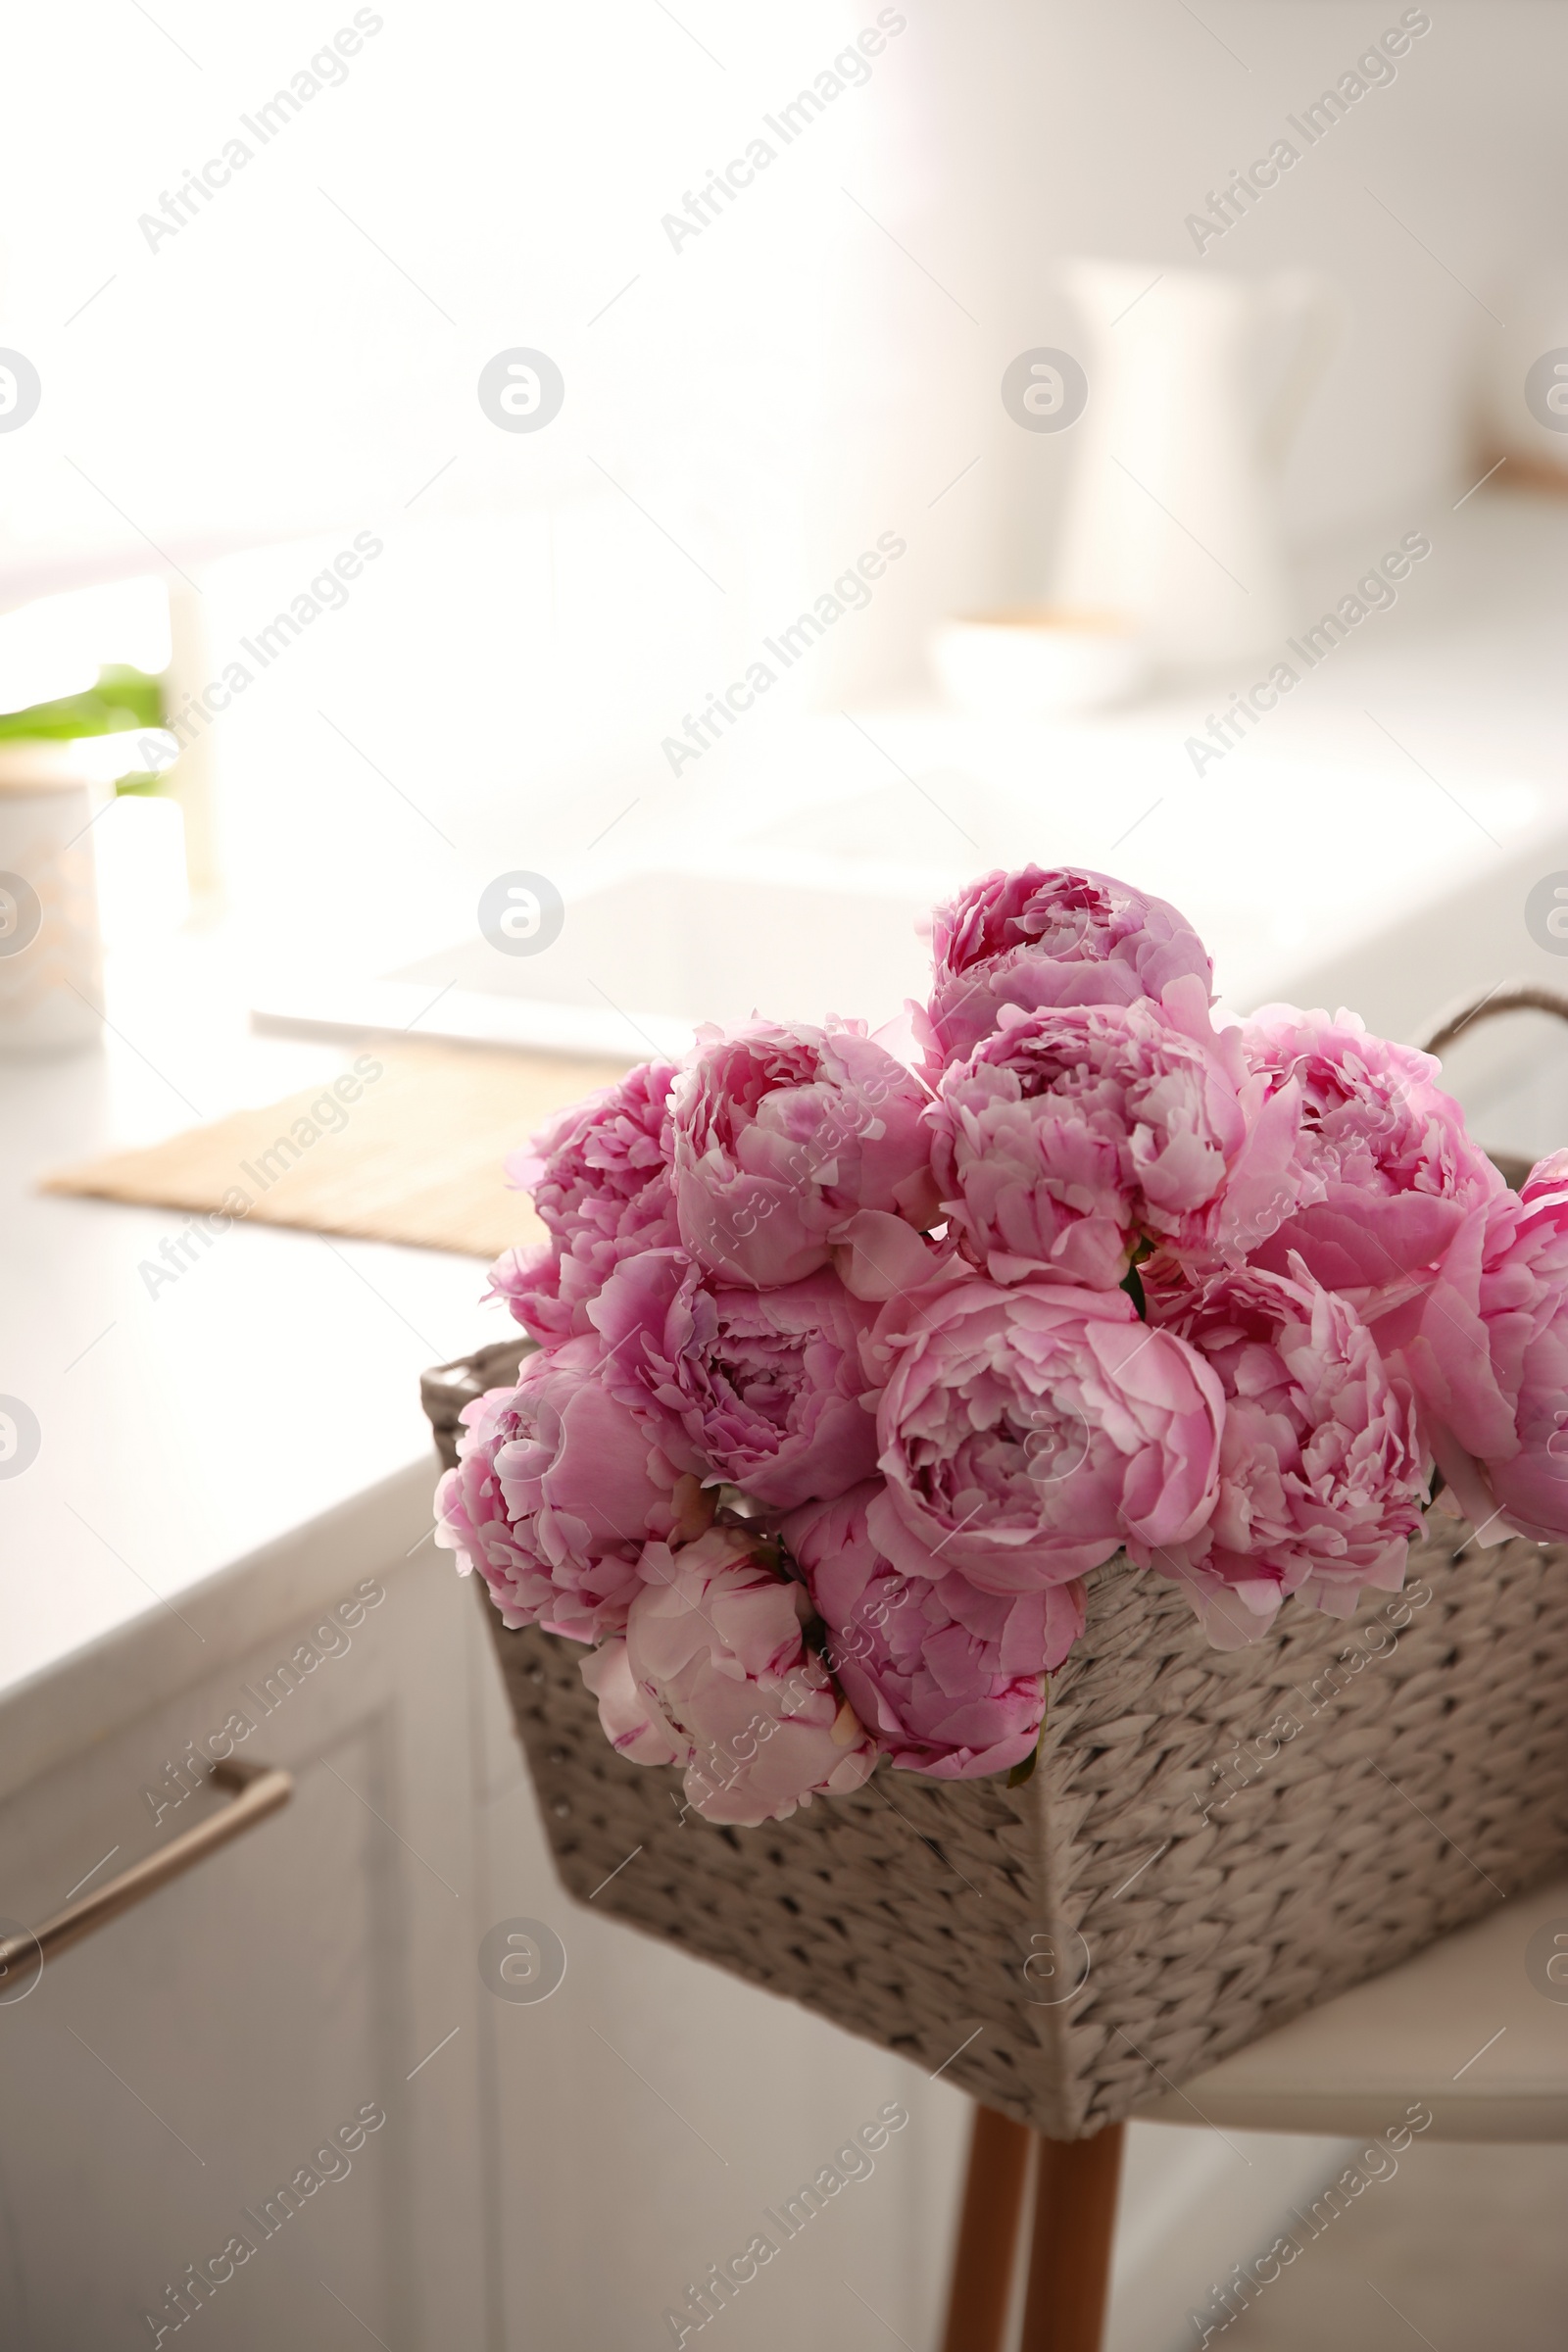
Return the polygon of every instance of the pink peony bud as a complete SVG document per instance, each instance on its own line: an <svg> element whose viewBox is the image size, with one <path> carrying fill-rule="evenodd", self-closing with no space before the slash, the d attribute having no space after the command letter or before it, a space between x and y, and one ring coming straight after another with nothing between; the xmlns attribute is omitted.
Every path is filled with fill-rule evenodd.
<svg viewBox="0 0 1568 2352"><path fill-rule="evenodd" d="M1516 1532L1543 1542L1568 1538L1568 1152L1539 1162L1517 1198L1508 1192L1470 1212L1443 1257L1429 1292L1384 1316L1375 1327L1379 1343L1414 1385L1424 1429L1446 1482L1484 1545Z"/></svg>
<svg viewBox="0 0 1568 2352"><path fill-rule="evenodd" d="M805 1590L775 1573L754 1539L734 1527L718 1526L675 1553L658 1543L648 1546L624 1632L582 1662L583 1679L598 1697L606 1734L634 1762L681 1764L689 1802L710 1821L750 1826L787 1818L815 1794L845 1794L861 1786L875 1767L876 1751L819 1661L807 1652L801 1636Z"/></svg>
<svg viewBox="0 0 1568 2352"><path fill-rule="evenodd" d="M1144 1269L1150 1320L1185 1339L1218 1377L1226 1397L1217 1507L1197 1539L1156 1548L1152 1565L1180 1579L1217 1647L1232 1647L1263 1638L1285 1595L1293 1593L1335 1615L1350 1615L1365 1586L1393 1592L1402 1586L1410 1541L1419 1529L1430 1474L1407 1384L1387 1373L1372 1335L1347 1300L1319 1285L1297 1258L1293 1279L1241 1268L1194 1286L1171 1260L1154 1257Z"/></svg>
<svg viewBox="0 0 1568 2352"><path fill-rule="evenodd" d="M991 1595L936 1561L930 1575L908 1577L890 1565L870 1534L866 1512L881 1484L873 1481L833 1501L808 1504L784 1522L783 1532L829 1635L827 1661L860 1720L896 1767L941 1779L980 1777L1008 1770L1028 1757L1037 1742L1046 1704L1046 1674L1059 1665L1084 1626L1084 1587L1078 1580L1023 1594Z"/></svg>
<svg viewBox="0 0 1568 2352"><path fill-rule="evenodd" d="M1501 1195L1503 1179L1467 1136L1460 1107L1436 1084L1439 1065L1431 1056L1371 1035L1354 1015L1270 1004L1241 1026L1241 1042L1251 1067L1275 1090L1295 1081L1300 1096L1300 1125L1293 1174L1299 1203L1252 1252L1255 1262L1276 1273L1288 1273L1291 1253L1297 1250L1320 1282L1354 1295L1371 1311L1408 1278L1433 1264L1452 1241L1468 1210Z"/></svg>
<svg viewBox="0 0 1568 2352"><path fill-rule="evenodd" d="M1250 1141L1247 1116L1221 1035L1186 1035L1151 1001L1125 1005L1071 1006L1024 1014L1004 1005L998 1028L967 1059L947 1069L928 1118L934 1134L933 1170L960 1250L996 1281L1008 1283L1032 1277L1108 1290L1123 1282L1138 1243L1165 1240L1186 1250L1207 1250L1218 1219L1218 1200Z"/></svg>
<svg viewBox="0 0 1568 2352"><path fill-rule="evenodd" d="M928 1046L927 1074L935 1084L944 1065L964 1058L997 1025L1002 1005L1012 1004L1027 1010L1072 1004L1128 1004L1142 998L1160 998L1173 982L1195 980L1206 1005L1212 966L1198 935L1174 907L1103 875L1080 868L1043 869L1032 865L1015 872L993 871L935 911L933 939L934 981L923 1028Z"/></svg>
<svg viewBox="0 0 1568 2352"><path fill-rule="evenodd" d="M1141 1323L1126 1293L1032 1284L1004 1289L974 1275L888 1303L867 1346L868 1361L887 1370L877 1415L884 1491L868 1503L869 1531L885 1556L906 1574L935 1576L956 1567L984 1592L1024 1593L1077 1579L1123 1547L1143 1566L1153 1547L1191 1541L1203 1529L1214 1506L1223 1399L1217 1377L1179 1337Z"/></svg>
<svg viewBox="0 0 1568 2352"><path fill-rule="evenodd" d="M733 1283L765 1289L796 1282L829 1264L831 1241L859 1209L898 1211L917 1227L936 1221L936 1200L929 1174L929 1141L921 1116L927 1098L918 1081L857 1025L841 1024L822 1029L758 1022L733 1037L705 1031L703 1047L676 1082L673 1100L674 1187L680 1238L708 1272Z"/></svg>
<svg viewBox="0 0 1568 2352"><path fill-rule="evenodd" d="M491 1294L506 1297L514 1318L544 1344L590 1330L586 1309L621 1257L677 1240L666 1149L669 1090L675 1073L671 1063L651 1062L634 1069L613 1085L553 1118L506 1166L513 1183L529 1192L551 1240L536 1250L508 1250L490 1271Z"/></svg>
<svg viewBox="0 0 1568 2352"><path fill-rule="evenodd" d="M437 1544L458 1553L461 1573L478 1568L507 1627L535 1623L586 1642L622 1624L639 1583L638 1565L647 1540L696 1536L711 1517L712 1505L683 1472L684 1433L654 1409L637 1415L612 1396L597 1373L597 1343L575 1341L525 1359L516 1389L493 1391L465 1409L459 1464L444 1476L437 1493Z"/></svg>
<svg viewBox="0 0 1568 2352"><path fill-rule="evenodd" d="M708 1284L683 1250L665 1249L623 1261L589 1311L605 1343L604 1377L616 1396L635 1408L647 1402L679 1422L692 1446L689 1465L710 1481L734 1483L770 1509L790 1509L812 1495L830 1497L873 1473L877 1447L871 1383L861 1364L858 1345L877 1309L855 1298L829 1270L778 1289L760 1291Z"/></svg>

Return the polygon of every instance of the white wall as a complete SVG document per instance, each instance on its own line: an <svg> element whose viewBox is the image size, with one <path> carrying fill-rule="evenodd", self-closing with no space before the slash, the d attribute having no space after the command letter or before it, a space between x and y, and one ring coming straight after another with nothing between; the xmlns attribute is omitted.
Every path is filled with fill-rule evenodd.
<svg viewBox="0 0 1568 2352"><path fill-rule="evenodd" d="M999 401L1001 371L1017 350L1078 333L1053 275L1069 253L1250 273L1309 264L1344 289L1348 333L1308 413L1283 487L1298 551L1457 496L1477 472L1469 386L1515 311L1500 281L1552 256L1568 167L1558 124L1568 15L1537 0L1434 1L1433 29L1251 215L1199 258L1184 216L1398 18L1404 1L1124 1L910 0L864 86L849 88L722 217L675 250L662 221L878 13L858 0L814 0L769 22L747 0L683 0L676 24L642 0L517 18L487 0L413 0L215 204L151 253L137 216L317 48L333 22L291 0L254 21L170 0L167 34L110 0L75 14L18 23L9 63L18 86L71 90L75 136L63 141L48 108L20 109L0 158L0 339L36 356L48 397L25 432L0 437L0 569L102 534L130 563L190 529L320 529L317 543L211 565L194 557L216 668L362 526L385 542L345 612L326 614L218 721L231 884L270 951L431 946L469 927L476 875L579 857L635 802L617 843L648 854L692 812L722 761L673 778L662 740L883 531L908 550L747 722L746 745L764 753L781 713L925 690L924 635L937 616L1040 590L1074 437L1018 432ZM559 352L570 398L546 434L501 435L481 416L473 387L485 358L518 340ZM723 792L767 807L769 786L748 751Z"/></svg>
<svg viewBox="0 0 1568 2352"><path fill-rule="evenodd" d="M1197 15L1160 0L1126 0L1113 9L992 0L978 9L953 1L917 9L886 93L873 209L956 299L947 299L891 247L858 256L867 293L897 348L874 453L855 448L858 467L895 484L915 526L899 611L882 604L855 639L854 682L907 683L914 673L921 617L1040 590L1074 437L1020 433L1003 415L997 385L1007 359L1034 344L1073 346L1078 324L1052 280L1056 261L1073 253L1250 274L1305 265L1329 273L1348 302L1347 336L1307 415L1283 486L1289 531L1304 549L1415 500L1433 483L1474 480L1473 383L1502 343L1517 275L1559 265L1568 172L1558 100L1568 63L1568 15L1533 0L1432 7L1432 31L1412 43L1393 84L1375 89L1240 222L1199 256L1184 220L1231 168L1247 164L1402 14L1400 5L1348 0L1211 1ZM983 464L928 516L923 501L979 451Z"/></svg>

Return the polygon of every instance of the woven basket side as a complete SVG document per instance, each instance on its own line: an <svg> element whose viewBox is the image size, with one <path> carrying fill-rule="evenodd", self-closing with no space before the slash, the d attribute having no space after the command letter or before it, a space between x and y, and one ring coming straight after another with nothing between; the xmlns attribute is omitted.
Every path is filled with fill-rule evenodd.
<svg viewBox="0 0 1568 2352"><path fill-rule="evenodd" d="M1404 1596L1371 1595L1348 1621L1287 1606L1269 1642L1232 1654L1208 1650L1174 1588L1125 1573L1101 1583L1087 1654L1064 1669L1048 1740L1048 1860L1060 1917L1087 1939L1096 1960L1090 1984L1072 2012L1068 2097L1078 2130L1097 2128L1273 2028L1399 1960L1551 1871L1568 1851L1568 1548L1512 1541L1489 1552L1459 1548L1464 1532L1433 1536L1413 1549Z"/></svg>
<svg viewBox="0 0 1568 2352"><path fill-rule="evenodd" d="M685 1804L678 1771L630 1765L607 1744L578 1671L579 1647L534 1628L508 1634L484 1603L560 1875L569 1893L772 1991L800 2001L847 2030L937 2071L969 2039L953 2072L988 2103L1026 2121L1044 2112L1062 2074L1064 2030L1059 2015L1022 2002L1031 1932L1042 1925L1036 1808L997 1781L946 1786L884 1772L849 1798L815 1801L786 1822L752 1831L711 1825ZM1012 1974L995 1965L999 1946L1008 1953Z"/></svg>
<svg viewBox="0 0 1568 2352"><path fill-rule="evenodd" d="M818 1802L762 1831L716 1828L684 1805L678 1773L629 1765L605 1743L574 1645L536 1631L508 1635L484 1600L562 1879L570 1893L953 2079L984 2101L1059 2138L1095 2132L1291 2017L1384 1968L1554 1868L1568 1848L1568 1552L1514 1543L1455 1562L1448 1534L1417 1548L1406 1596L1374 1596L1346 1622L1288 1608L1269 1642L1232 1654L1214 1653L1174 1586L1113 1564L1093 1580L1087 1639L1058 1677L1041 1766L1030 1785L935 1783L883 1770L852 1797Z"/></svg>
<svg viewBox="0 0 1568 2352"><path fill-rule="evenodd" d="M1404 1595L1370 1595L1347 1621L1288 1603L1266 1642L1233 1654L1213 1651L1175 1585L1114 1561L1092 1578L1088 1632L1055 1680L1040 1768L1027 1786L932 1782L883 1769L853 1797L819 1801L761 1831L716 1828L685 1805L678 1773L629 1765L605 1743L576 1645L535 1631L506 1634L477 1582L562 1879L570 1893L954 2079L987 2103L1060 2138L1092 2132L1549 1873L1568 1855L1568 1548L1513 1541L1483 1553L1447 1519L1413 1549ZM520 1341L428 1377L425 1394L444 1458L451 1460L462 1403L515 1374Z"/></svg>

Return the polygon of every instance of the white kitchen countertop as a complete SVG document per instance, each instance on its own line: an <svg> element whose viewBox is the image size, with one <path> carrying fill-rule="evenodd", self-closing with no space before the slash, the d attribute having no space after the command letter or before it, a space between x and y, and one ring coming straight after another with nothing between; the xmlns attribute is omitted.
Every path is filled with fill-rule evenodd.
<svg viewBox="0 0 1568 2352"><path fill-rule="evenodd" d="M46 1758L61 1664L135 1631L142 1667L122 1671L112 1710L122 1716L159 1695L136 1681L194 1677L239 1588L226 1571L364 1496L381 1532L405 1527L438 1474L418 1395L418 1373L511 1328L502 1310L480 1304L484 1267L475 1259L260 1226L232 1226L174 1282L151 1293L138 1268L187 1222L181 1213L36 1193L40 1176L102 1151L139 1145L338 1074L359 1047L251 1035L220 941L182 938L111 982L111 1033L102 1048L52 1060L0 1060L1 1283L0 1394L23 1398L42 1428L37 1459L0 1484L0 1782ZM96 1734L111 1700L102 1688L76 1736ZM450 1558L429 1548L433 1573L450 1573ZM297 1608L316 1596L284 1579Z"/></svg>
<svg viewBox="0 0 1568 2352"><path fill-rule="evenodd" d="M879 1022L924 986L926 956L914 928L934 903L988 866L1077 860L1173 900L1206 940L1226 1006L1240 1012L1270 999L1353 1005L1384 1034L1411 1040L1505 976L1558 985L1565 966L1530 937L1524 907L1540 878L1568 868L1568 498L1498 490L1450 486L1299 565L1300 626L1337 605L1401 538L1424 532L1432 551L1398 583L1396 604L1368 612L1297 685L1224 755L1203 741L1206 721L1288 651L1285 642L1217 675L1072 721L961 714L925 698L749 717L674 778L654 746L630 750L612 786L523 791L504 805L509 834L452 817L464 851L420 859L418 900L403 924L324 923L308 907L310 939L277 936L269 893L258 929L257 1002L282 1020L396 1027L431 1003L426 1032L589 1053L685 1048L696 1022L857 1010ZM475 931L472 908L484 885L519 861L517 820L534 866L561 891L569 921L550 956L517 961L495 955ZM344 892L356 905L394 903L401 887L388 841L375 875L357 860Z"/></svg>

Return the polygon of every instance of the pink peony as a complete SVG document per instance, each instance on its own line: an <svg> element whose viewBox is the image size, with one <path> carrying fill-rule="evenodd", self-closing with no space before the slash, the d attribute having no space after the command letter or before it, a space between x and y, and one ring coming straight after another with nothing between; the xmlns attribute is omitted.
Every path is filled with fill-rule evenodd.
<svg viewBox="0 0 1568 2352"><path fill-rule="evenodd" d="M709 1285L683 1251L664 1249L623 1261L589 1311L605 1343L604 1376L615 1395L633 1407L649 1401L682 1425L694 1450L689 1465L714 1481L729 1481L771 1509L789 1509L812 1495L830 1497L873 1473L877 1447L869 1380L861 1365L858 1345L877 1311L853 1298L830 1271L768 1292Z"/></svg>
<svg viewBox="0 0 1568 2352"><path fill-rule="evenodd" d="M677 1081L672 1101L675 1200L681 1240L710 1274L757 1289L795 1283L828 1264L832 1237L860 1209L901 1212L915 1226L935 1222L936 1204L928 1168L929 1141L920 1117L927 1098L918 1081L856 1024L817 1029L759 1022L734 1037L704 1031L705 1044Z"/></svg>
<svg viewBox="0 0 1568 2352"><path fill-rule="evenodd" d="M638 1565L646 1541L697 1535L711 1517L711 1499L701 1496L695 1477L682 1475L683 1432L654 1411L635 1416L597 1376L597 1344L575 1341L526 1358L515 1390L496 1390L465 1408L459 1464L445 1475L437 1491L437 1544L458 1553L461 1573L478 1568L508 1628L534 1623L586 1642L622 1624L638 1584Z"/></svg>
<svg viewBox="0 0 1568 2352"><path fill-rule="evenodd" d="M924 1026L929 1048L927 1071L934 1084L944 1066L966 1056L996 1026L1002 1005L1011 1004L1027 1009L1073 1004L1127 1004L1145 997L1159 998L1174 981L1196 979L1202 1002L1207 1004L1212 964L1196 933L1174 906L1088 869L1030 867L1014 872L993 871L935 912L933 941L934 982Z"/></svg>
<svg viewBox="0 0 1568 2352"><path fill-rule="evenodd" d="M849 1220L836 1238L832 1250L833 1270L856 1298L882 1301L918 1289L953 1270L957 1249L947 1225L938 1237L916 1230L900 1218L883 1211L861 1210Z"/></svg>
<svg viewBox="0 0 1568 2352"><path fill-rule="evenodd" d="M1125 1293L1042 1284L1002 1288L972 1276L887 1304L867 1350L887 1371L878 1410L879 1461L887 1486L868 1505L869 1529L884 1555L906 1574L933 1576L956 1567L985 1592L1016 1594L1078 1578L1124 1546L1138 1565L1147 1565L1152 1548L1189 1541L1200 1533L1214 1506L1223 1399L1215 1373L1176 1335L1142 1324Z"/></svg>
<svg viewBox="0 0 1568 2352"><path fill-rule="evenodd" d="M1210 1524L1193 1541L1158 1548L1153 1565L1180 1578L1217 1647L1236 1647L1264 1636L1286 1594L1295 1593L1335 1615L1349 1615L1365 1585L1394 1592L1402 1585L1410 1541L1419 1529L1431 1466L1419 1443L1410 1389L1386 1371L1372 1335L1347 1300L1320 1286L1297 1259L1294 1279L1243 1268L1193 1286L1171 1261L1155 1257L1144 1269L1150 1319L1184 1338L1217 1375L1226 1396L1217 1503Z"/></svg>
<svg viewBox="0 0 1568 2352"><path fill-rule="evenodd" d="M1287 1087L1265 1105L1228 1032L1214 1033L1203 1014L1195 1035L1147 1000L1130 1005L1065 1006L1027 1014L1004 1005L997 1030L964 1061L949 1067L928 1117L934 1133L933 1170L960 1250L999 1283L1038 1277L1106 1290L1122 1283L1139 1243L1165 1240L1184 1251L1241 1255L1289 1199L1282 1180L1296 1147L1297 1093ZM1249 1123L1248 1108L1256 1100L1261 1114Z"/></svg>
<svg viewBox="0 0 1568 2352"><path fill-rule="evenodd" d="M651 1544L643 1559L643 1584L630 1607L624 1639L613 1639L582 1663L583 1679L599 1699L603 1727L618 1751L639 1762L680 1764L689 1801L710 1821L753 1826L786 1818L817 1793L848 1794L867 1780L876 1764L876 1750L818 1660L808 1654L801 1636L805 1591L772 1570L755 1539L732 1527L718 1526L677 1552Z"/></svg>
<svg viewBox="0 0 1568 2352"><path fill-rule="evenodd" d="M1084 1587L1076 1581L1018 1595L984 1593L956 1570L910 1578L884 1558L868 1529L866 1507L880 1490L872 1481L834 1501L809 1503L785 1521L783 1532L829 1635L827 1660L856 1712L895 1766L942 1779L978 1777L1005 1771L1028 1758L1037 1741L1046 1704L1046 1674L1059 1665L1084 1626Z"/></svg>
<svg viewBox="0 0 1568 2352"><path fill-rule="evenodd" d="M677 1240L665 1140L673 1064L652 1061L551 1120L506 1166L513 1182L529 1193L551 1239L538 1250L507 1251L491 1270L492 1295L505 1296L516 1320L543 1344L589 1330L586 1308L621 1257Z"/></svg>
<svg viewBox="0 0 1568 2352"><path fill-rule="evenodd" d="M1435 1082L1440 1065L1429 1055L1369 1034L1355 1015L1270 1004L1241 1026L1243 1048L1251 1066L1276 1090L1296 1080L1302 1102L1294 1176L1300 1203L1253 1252L1255 1262L1278 1274L1289 1272L1291 1252L1298 1250L1319 1282L1359 1295L1396 1285L1440 1258L1470 1209L1500 1195L1502 1178L1467 1136L1459 1107Z"/></svg>
<svg viewBox="0 0 1568 2352"><path fill-rule="evenodd" d="M1516 1198L1508 1192L1470 1212L1446 1253L1429 1292L1379 1320L1376 1336L1415 1388L1424 1428L1445 1479L1486 1544L1517 1532L1543 1542L1568 1538L1568 1152L1539 1162Z"/></svg>

